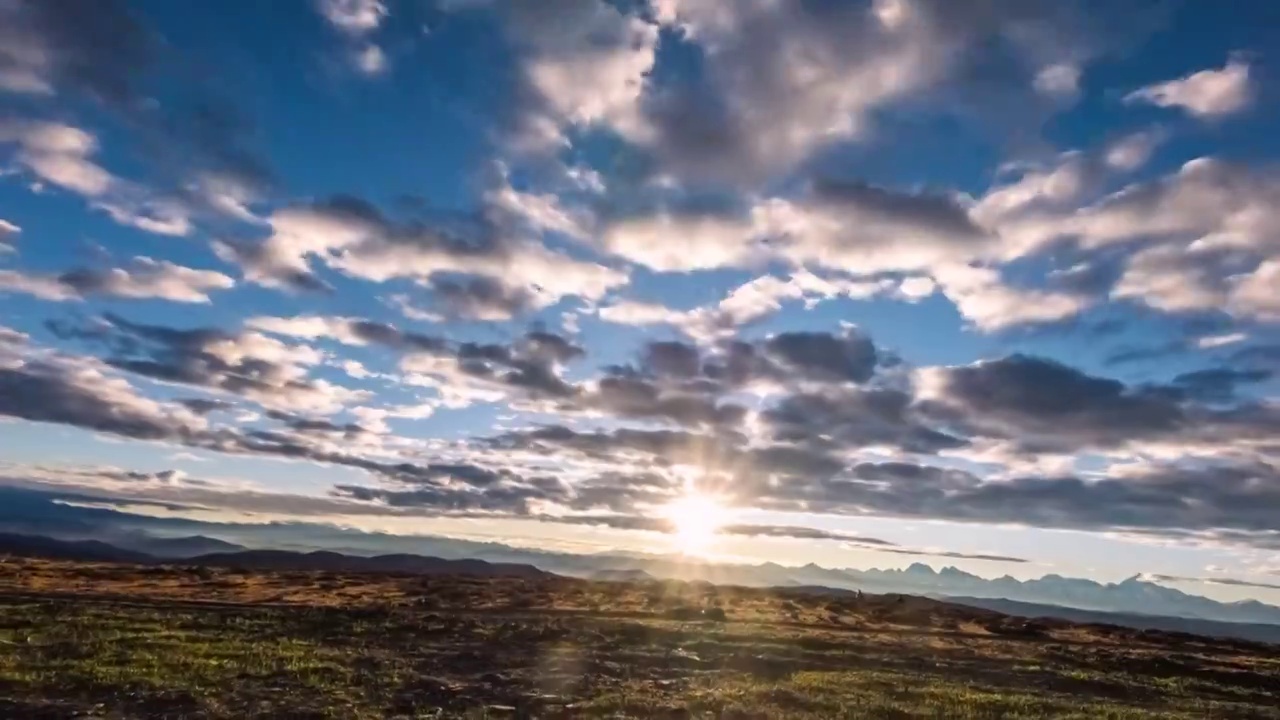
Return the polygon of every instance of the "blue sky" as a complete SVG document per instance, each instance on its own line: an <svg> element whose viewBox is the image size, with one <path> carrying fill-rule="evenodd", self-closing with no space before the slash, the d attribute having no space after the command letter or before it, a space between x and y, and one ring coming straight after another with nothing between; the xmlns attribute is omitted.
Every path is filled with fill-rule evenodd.
<svg viewBox="0 0 1280 720"><path fill-rule="evenodd" d="M1050 2L598 0L327 0L276 2L9 2L0 2L0 441L6 483L91 495L136 511L328 522L399 532L480 535L529 546L685 550L688 496L714 502L716 538L697 552L724 558L861 566L948 562L985 575L1182 576L1181 588L1227 598L1273 598L1280 573L1280 400L1280 179L1273 52L1280 26L1268 4ZM896 544L919 555L877 552L868 539Z"/></svg>

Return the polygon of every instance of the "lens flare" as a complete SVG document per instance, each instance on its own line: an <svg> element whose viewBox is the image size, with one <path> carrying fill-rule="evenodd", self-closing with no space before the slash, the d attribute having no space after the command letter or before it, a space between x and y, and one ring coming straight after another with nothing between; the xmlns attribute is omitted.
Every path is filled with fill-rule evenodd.
<svg viewBox="0 0 1280 720"><path fill-rule="evenodd" d="M667 505L664 514L674 527L674 539L679 548L687 554L701 554L715 541L719 529L726 524L728 517L726 509L712 497L699 494L688 494Z"/></svg>

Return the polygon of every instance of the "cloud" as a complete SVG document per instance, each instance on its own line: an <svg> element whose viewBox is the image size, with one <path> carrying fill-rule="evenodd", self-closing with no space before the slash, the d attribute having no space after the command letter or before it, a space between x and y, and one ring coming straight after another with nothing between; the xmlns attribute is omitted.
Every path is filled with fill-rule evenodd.
<svg viewBox="0 0 1280 720"><path fill-rule="evenodd" d="M499 279L483 276L472 276L460 278L435 276L430 282L431 291L443 306L445 317L457 317L480 320L507 320L517 315L523 314L537 306L538 302L534 292L525 288L505 286Z"/></svg>
<svg viewBox="0 0 1280 720"><path fill-rule="evenodd" d="M144 397L125 381L105 374L93 365L62 360L27 361L17 366L0 365L0 415L36 422L63 424L141 440L167 440L191 435L204 427L204 419L182 408L169 407Z"/></svg>
<svg viewBox="0 0 1280 720"><path fill-rule="evenodd" d="M218 95L196 67L144 22L129 4L115 0L87 3L65 0L29 2L19 1L0 4L0 90L26 94L35 102L79 96L104 107L141 139L136 149L143 164L173 182L154 191L131 185L118 188L110 203L122 217L138 217L134 223L149 231L147 220L159 212L173 235L177 216L210 212L243 218L243 204L268 186L273 175L265 160L250 149L253 128L239 109ZM65 144L56 152L30 153L34 172L54 183L88 196L99 197L109 177L88 158L94 148L80 141L78 149ZM158 84L165 88L163 107L157 106ZM56 127L58 123L29 123L34 126Z"/></svg>
<svg viewBox="0 0 1280 720"><path fill-rule="evenodd" d="M356 414L359 423L314 413L307 403L278 402L299 389L285 382L319 360L319 351L252 334L143 325L108 316L104 326L77 329L78 334L103 336L111 351L104 363L16 349L18 362L6 362L3 415L203 449L343 466L367 473L380 484L337 486L336 497L381 508L542 518L549 513L647 514L685 491L692 468L698 488L723 496L732 506L791 512L862 514L1180 535L1244 545L1266 543L1280 528L1271 509L1280 499L1280 475L1269 459L1280 424L1280 409L1266 402L1237 399L1231 390L1266 373L1191 372L1165 385L1129 385L1042 359L1020 355L963 366L919 369L909 378L879 376L878 350L857 334L778 333L753 342L735 341L703 348L674 340L648 343L630 366L607 366L599 377L574 384L558 376L563 364L580 358L584 351L558 335L532 330L509 344L477 344L413 334L373 322L331 319L257 324L314 336L334 327L333 337L395 351L411 362L445 362L451 380L472 379L521 397L542 397L545 411L602 420L596 431L555 424L451 443L390 437L377 422L397 412ZM112 368L167 382L238 394L267 406L266 426L215 426L229 407L215 397L167 404L145 399ZM1041 455L1093 450L1106 460L1090 473L1024 471L991 450L1002 446ZM758 393L758 408L738 405L748 388ZM927 549L895 548L889 552L947 555ZM979 459L957 468L947 455Z"/></svg>
<svg viewBox="0 0 1280 720"><path fill-rule="evenodd" d="M664 211L653 215L621 219L608 225L602 239L603 246L609 251L632 262L663 272L682 272L756 264L766 257L765 249L756 236L757 230L750 220L711 214L674 214Z"/></svg>
<svg viewBox="0 0 1280 720"><path fill-rule="evenodd" d="M361 35L376 30L389 14L387 8L381 0L317 0L316 5L317 9L326 20L338 30L355 35Z"/></svg>
<svg viewBox="0 0 1280 720"><path fill-rule="evenodd" d="M1205 336L1197 339L1196 346L1202 349L1210 349L1238 343L1248 339L1248 334L1240 332L1235 332L1216 335Z"/></svg>
<svg viewBox="0 0 1280 720"><path fill-rule="evenodd" d="M1116 380L1092 376L1048 359L1014 354L1001 359L977 362L971 365L924 371L924 397L959 412L951 421L967 425L967 432L990 437L1010 438L1031 449L1046 451L1056 447L1074 451L1083 447L1118 447L1131 440L1173 434L1190 422L1180 406L1169 394L1156 389L1131 388Z"/></svg>
<svg viewBox="0 0 1280 720"><path fill-rule="evenodd" d="M0 125L0 142L18 143L19 149L16 160L41 179L90 198L104 195L112 186L114 179L109 173L88 158L97 151L97 141L92 135L78 128L55 123L27 123L8 121Z"/></svg>
<svg viewBox="0 0 1280 720"><path fill-rule="evenodd" d="M855 182L822 180L814 183L808 192L796 201L774 200L767 208L768 223L787 240L780 254L798 263L815 263L828 268L863 274L881 270L905 270L926 269L936 264L979 256L994 240L972 220L959 198L942 195L904 193Z"/></svg>
<svg viewBox="0 0 1280 720"><path fill-rule="evenodd" d="M163 235L187 235L191 228L188 207L178 200L157 196L141 186L114 176L91 159L98 149L97 138L82 129L58 123L44 122L0 121L0 143L16 143L19 147L15 160L37 178L82 196L89 200L92 206L107 213L116 223Z"/></svg>
<svg viewBox="0 0 1280 720"><path fill-rule="evenodd" d="M105 102L123 105L132 101L137 91L137 75L153 61L157 50L154 37L138 22L125 3L114 0L84 4L62 0L47 2L8 2L0 6L0 43L0 90L37 95L51 95L57 86L71 86Z"/></svg>
<svg viewBox="0 0 1280 720"><path fill-rule="evenodd" d="M1054 322L1075 316L1090 304L1090 300L1080 294L1014 287L1004 283L999 272L993 269L963 265L949 265L934 268L932 272L937 285L955 305L961 315L972 322L980 331L991 332L1025 324Z"/></svg>
<svg viewBox="0 0 1280 720"><path fill-rule="evenodd" d="M598 316L608 322L627 325L646 325L663 324L673 326L689 337L704 342L719 338L730 338L746 326L769 317L781 309L785 301L803 301L807 309L823 301L840 297L864 299L898 291L908 297L915 297L934 287L932 281L922 278L908 278L897 289L893 281L886 279L854 279L837 276L822 277L802 268L784 279L774 275L761 275L736 287L716 304L685 310L677 310L653 303L623 299L596 309Z"/></svg>
<svg viewBox="0 0 1280 720"><path fill-rule="evenodd" d="M109 352L105 360L112 367L162 382L188 385L238 395L269 408L288 411L332 413L367 394L310 377L310 370L322 360L322 354L307 346L286 344L257 332L231 332L209 327L185 329L131 322L119 316L107 314L100 325L86 329L61 329L61 334L71 337L78 336L107 346Z"/></svg>
<svg viewBox="0 0 1280 720"><path fill-rule="evenodd" d="M1134 132L1119 139L1107 146L1104 158L1107 165L1122 171L1133 171L1146 164L1160 144L1167 140L1167 135L1164 131L1157 129Z"/></svg>
<svg viewBox="0 0 1280 720"><path fill-rule="evenodd" d="M1166 108L1180 108L1192 116L1209 119L1235 114L1249 106L1253 98L1253 90L1250 80L1250 68L1247 62L1239 58L1232 58L1223 68L1198 71L1185 77L1145 87L1131 93L1125 97L1125 101L1131 103L1147 103Z"/></svg>
<svg viewBox="0 0 1280 720"><path fill-rule="evenodd" d="M607 123L628 128L638 123L638 105L655 58L659 34L658 27L609 3L592 0L558 0L548 4L502 4L501 10L512 44L523 59L521 70L526 86L516 145L539 150L564 144L562 126Z"/></svg>
<svg viewBox="0 0 1280 720"><path fill-rule="evenodd" d="M1098 170L1091 159L1071 157L1051 173L1026 175L1018 182L991 192L975 207L974 216L1000 238L1007 258L1023 257L1068 242L1087 253L1112 252L1123 269L1111 291L1113 297L1134 300L1171 313L1223 308L1237 317L1266 321L1278 315L1271 295L1265 291L1280 266L1271 238L1280 228L1280 216L1274 210L1280 197L1280 183L1270 170L1259 170L1213 158L1197 158L1186 163L1174 173L1152 181L1135 183L1089 204L1079 205L1102 186L1093 176Z"/></svg>
<svg viewBox="0 0 1280 720"><path fill-rule="evenodd" d="M841 337L819 332L785 332L770 336L763 344L763 356L777 364L785 375L821 381L862 383L868 380L874 372L878 361L878 355L874 345L866 336L851 332Z"/></svg>
<svg viewBox="0 0 1280 720"><path fill-rule="evenodd" d="M1236 399L1237 386L1261 383L1270 379L1273 375L1272 371L1260 369L1240 369L1229 367L1217 367L1180 374L1171 381L1171 385L1186 392L1190 397L1203 402L1226 402Z"/></svg>
<svg viewBox="0 0 1280 720"><path fill-rule="evenodd" d="M789 168L836 141L865 138L873 132L876 112L909 101L921 103L937 96L957 107L980 98L993 107L998 96L1030 97L1034 89L1059 97L1074 89L1077 64L1096 52L1095 41L1106 34L1087 29L1093 20L1051 3L971 3L883 1L863 4L798 4L747 1L727 10L707 0L681 0L659 4L658 20L680 32L682 40L701 52L704 69L694 82L652 88L644 100L645 123L630 135L684 174L739 182L759 179ZM977 67L990 67L988 53L1002 57L1009 71L999 78L981 77Z"/></svg>
<svg viewBox="0 0 1280 720"><path fill-rule="evenodd" d="M859 449L881 447L899 449L911 453L931 454L964 446L969 441L935 428L914 406L912 397L906 392L887 388L867 389L849 389L794 393L783 398L761 414L763 429L774 441L813 445L819 448L830 446L845 449Z"/></svg>
<svg viewBox="0 0 1280 720"><path fill-rule="evenodd" d="M1195 583L1214 585L1268 589L1280 590L1280 584L1230 578L1212 577L1190 577L1159 574L1147 574L1151 579L1158 582Z"/></svg>
<svg viewBox="0 0 1280 720"><path fill-rule="evenodd" d="M385 52L378 46L371 43L353 52L351 60L353 65L358 71L367 76L376 76L385 73L389 68L389 61Z"/></svg>
<svg viewBox="0 0 1280 720"><path fill-rule="evenodd" d="M14 244L17 235L21 232L21 228L17 225L4 219L0 218L0 254L15 252Z"/></svg>
<svg viewBox="0 0 1280 720"><path fill-rule="evenodd" d="M82 300L91 296L101 296L136 299L157 299L190 303L209 303L209 291L229 289L235 285L232 278L214 271L193 269L145 257L137 257L129 267L102 270L82 268L55 275L24 274L18 271L0 270L0 292L22 293L53 301Z"/></svg>
<svg viewBox="0 0 1280 720"><path fill-rule="evenodd" d="M351 67L363 75L371 77L383 74L389 69L389 61L384 50L378 45L367 40L368 36L376 32L390 14L385 3L380 0L315 0L316 11L343 37L344 52Z"/></svg>
<svg viewBox="0 0 1280 720"><path fill-rule="evenodd" d="M304 290L324 289L328 285L313 272L312 263L318 261L350 276L380 282L401 277L426 282L439 273L469 274L502 279L508 286L528 288L532 304L540 309L571 295L593 300L628 281L624 272L559 253L526 236L522 218L515 218L495 209L457 223L426 224L418 222L395 223L362 199L340 196L325 201L282 209L270 215L271 236L259 244L225 243L220 246L223 257L240 263L248 280L268 286Z"/></svg>
<svg viewBox="0 0 1280 720"><path fill-rule="evenodd" d="M531 330L510 344L463 342L454 342L439 336L403 331L389 324L346 318L327 318L311 316L292 318L254 318L247 321L248 326L277 334L308 338L327 337L349 345L376 345L401 353L400 366L408 375L402 382L436 388L445 403L462 407L477 399L491 402L517 398L564 398L573 396L579 390L561 377L563 365L584 356L585 350L563 337L546 331Z"/></svg>

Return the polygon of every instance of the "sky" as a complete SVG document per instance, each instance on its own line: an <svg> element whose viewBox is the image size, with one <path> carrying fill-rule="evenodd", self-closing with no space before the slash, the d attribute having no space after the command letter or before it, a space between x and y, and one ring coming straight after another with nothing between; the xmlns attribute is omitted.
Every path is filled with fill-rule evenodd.
<svg viewBox="0 0 1280 720"><path fill-rule="evenodd" d="M1280 255L1279 8L1272 3L1013 0L331 0L231 1L0 0L0 483L147 515L177 515L218 522L307 522L406 534L439 534L574 551L680 552L727 560L863 567L951 564L985 576L1063 574L1111 581L1141 573L1214 598L1280 600Z"/></svg>

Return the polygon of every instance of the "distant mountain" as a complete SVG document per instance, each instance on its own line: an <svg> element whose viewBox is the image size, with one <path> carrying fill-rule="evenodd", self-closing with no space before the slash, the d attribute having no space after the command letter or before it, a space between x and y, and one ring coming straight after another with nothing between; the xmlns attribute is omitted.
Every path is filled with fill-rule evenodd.
<svg viewBox="0 0 1280 720"><path fill-rule="evenodd" d="M609 582L643 582L655 580L654 576L643 570L635 569L619 569L617 570L607 569L595 572L591 575L591 579Z"/></svg>
<svg viewBox="0 0 1280 720"><path fill-rule="evenodd" d="M99 541L87 540L67 541L35 536L1 533L0 538L0 557L7 556L31 557L58 560L70 560L86 562L138 563L154 560L149 555L119 548Z"/></svg>
<svg viewBox="0 0 1280 720"><path fill-rule="evenodd" d="M113 544L126 549L144 553L161 558L181 559L217 553L227 553L245 551L245 547L218 539L199 535L180 537L156 537L141 535L137 537L117 540L113 539Z"/></svg>
<svg viewBox="0 0 1280 720"><path fill-rule="evenodd" d="M533 578L544 577L550 574L531 565L507 563L492 563L477 559L445 559L407 554L361 557L323 551L304 553L275 550L247 550L238 552L206 554L194 557L176 558L185 565L263 570L301 570L347 572L403 573L429 575L503 576ZM14 556L89 562L105 562L139 564L164 564L176 561L174 557L161 557L91 540L63 540L27 535L0 534L0 556ZM207 538L187 538L180 546L193 547L206 545Z"/></svg>
<svg viewBox="0 0 1280 720"><path fill-rule="evenodd" d="M708 581L712 583L764 587L806 586L942 597L963 597L1004 599L1025 603L1105 612L1175 617L1218 622L1280 625L1280 608L1255 601L1224 603L1132 577L1116 584L1054 575L1023 581L1007 576L989 580L949 566L939 571L918 562L904 569L870 570L824 568L815 564L791 567L773 563L757 564L720 564L658 556L595 556L548 557L534 563L553 572L591 578L601 570L641 570L657 578Z"/></svg>
<svg viewBox="0 0 1280 720"><path fill-rule="evenodd" d="M1276 644L1280 644L1280 626L1267 624L1224 622L1187 618L1126 613L1114 613L1048 605L1040 605L1002 599L961 597L944 597L945 601L1012 615L1030 618L1053 617L1080 623L1099 623L1117 625L1134 628L1187 633L1210 637L1242 639Z"/></svg>
<svg viewBox="0 0 1280 720"><path fill-rule="evenodd" d="M241 552L210 554L186 559L184 563L214 567L229 567L259 570L319 570L323 571L403 573L431 575L435 574L522 577L531 578L544 577L551 574L531 565L508 563L494 563L477 559L447 559L407 554L381 555L369 557L352 556L326 551L303 553L279 550L250 550Z"/></svg>

